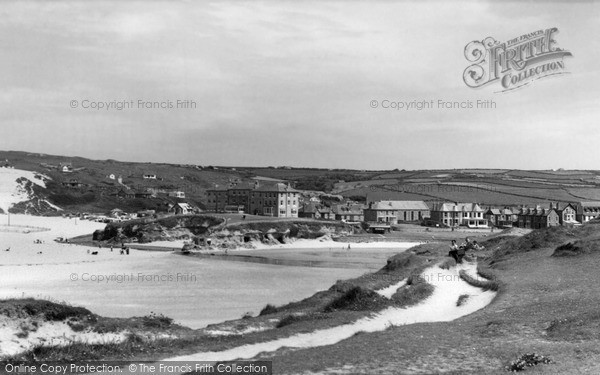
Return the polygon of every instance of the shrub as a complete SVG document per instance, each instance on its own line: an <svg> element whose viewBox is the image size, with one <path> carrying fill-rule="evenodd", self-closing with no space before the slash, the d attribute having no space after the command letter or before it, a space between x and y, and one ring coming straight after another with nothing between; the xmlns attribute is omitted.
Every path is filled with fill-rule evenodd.
<svg viewBox="0 0 600 375"><path fill-rule="evenodd" d="M144 327L151 328L164 328L169 327L173 323L173 319L163 315L164 314L158 314L151 312L150 314L143 317L142 320Z"/></svg>
<svg viewBox="0 0 600 375"><path fill-rule="evenodd" d="M468 294L463 294L461 295L460 295L456 303L456 306L459 307L461 306L468 300L469 296Z"/></svg>
<svg viewBox="0 0 600 375"><path fill-rule="evenodd" d="M533 353L528 353L522 355L514 361L513 361L505 368L509 371L515 372L523 371L528 367L534 366L540 364L548 364L552 362L549 358L544 356Z"/></svg>
<svg viewBox="0 0 600 375"><path fill-rule="evenodd" d="M332 301L325 306L324 311L327 312L337 310L350 310L354 311L371 310L375 310L389 305L388 300L384 297L373 291L368 289L364 289L358 286L355 286Z"/></svg>
<svg viewBox="0 0 600 375"><path fill-rule="evenodd" d="M551 256L555 257L576 256L584 254L588 254L595 251L598 251L599 247L600 241L596 240L577 240L579 241L569 242L557 247Z"/></svg>
<svg viewBox="0 0 600 375"><path fill-rule="evenodd" d="M486 280L478 279L474 278L469 275L462 269L459 273L460 277L466 282L471 285L482 289L485 291L490 290L494 291L498 291L500 287L500 283L496 280Z"/></svg>
<svg viewBox="0 0 600 375"><path fill-rule="evenodd" d="M259 316L262 316L272 314L277 312L278 310L276 306L269 304L268 304L260 311Z"/></svg>
<svg viewBox="0 0 600 375"><path fill-rule="evenodd" d="M414 277L411 275L407 281L407 285L411 286L408 288L400 288L391 298L395 305L401 307L406 307L414 305L422 301L431 295L435 288L420 277Z"/></svg>

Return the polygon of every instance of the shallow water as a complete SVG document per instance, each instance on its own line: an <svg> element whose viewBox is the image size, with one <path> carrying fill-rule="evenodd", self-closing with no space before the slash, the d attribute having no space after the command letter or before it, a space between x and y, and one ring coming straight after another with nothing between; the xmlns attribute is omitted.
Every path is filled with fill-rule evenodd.
<svg viewBox="0 0 600 375"><path fill-rule="evenodd" d="M339 279L356 277L366 272L368 268L342 269L304 267L234 262L200 259L161 252L131 251L130 255L120 255L117 250L90 248L99 255L88 254L88 248L53 242L54 237L84 234L105 226L97 223L59 218L43 218L20 215L10 215L13 224L38 226L52 228L49 232L29 233L0 232L0 297L38 297L83 306L100 315L115 317L143 316L152 312L169 316L179 323L194 328L241 317L246 312L258 313L267 303L279 305L305 298L321 290L327 289ZM33 244L36 239L44 240L45 244ZM1 251L10 246L11 252ZM6 221L6 216L2 214L1 220Z"/></svg>

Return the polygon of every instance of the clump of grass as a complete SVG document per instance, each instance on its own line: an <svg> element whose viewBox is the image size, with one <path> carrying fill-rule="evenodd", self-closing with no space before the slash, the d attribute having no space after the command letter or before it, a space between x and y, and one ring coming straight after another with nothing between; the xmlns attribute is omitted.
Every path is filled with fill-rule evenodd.
<svg viewBox="0 0 600 375"><path fill-rule="evenodd" d="M562 257L575 256L592 253L600 249L600 240L577 240L579 241L569 242L557 247L551 256L556 257Z"/></svg>
<svg viewBox="0 0 600 375"><path fill-rule="evenodd" d="M354 311L375 310L388 306L389 302L386 298L371 290L362 288L358 286L355 286L333 300L324 307L324 312L328 312L336 310L350 310Z"/></svg>
<svg viewBox="0 0 600 375"><path fill-rule="evenodd" d="M466 282L471 285L482 289L485 291L490 290L494 291L498 291L500 287L500 283L496 280L489 280L477 279L472 277L462 269L459 273L460 277Z"/></svg>
<svg viewBox="0 0 600 375"><path fill-rule="evenodd" d="M409 287L404 287L397 290L394 294L391 299L396 306L403 307L412 306L422 301L431 295L435 288L415 272L408 277L406 284Z"/></svg>
<svg viewBox="0 0 600 375"><path fill-rule="evenodd" d="M23 299L8 299L0 302L0 315L4 315L10 317L32 317L37 316L49 321L63 321L69 318L85 318L93 316L91 312L85 308L72 306L65 303L57 303L45 300L39 300L31 298Z"/></svg>
<svg viewBox="0 0 600 375"><path fill-rule="evenodd" d="M551 321L546 330L548 337L549 338L557 340L571 340L573 341L588 340L596 338L600 335L600 312L592 309L583 313L571 316L558 318Z"/></svg>
<svg viewBox="0 0 600 375"><path fill-rule="evenodd" d="M495 273L489 268L485 267L480 264L478 264L477 269L477 274L482 277L488 280L497 280L497 277Z"/></svg>
<svg viewBox="0 0 600 375"><path fill-rule="evenodd" d="M447 270L456 265L456 261L452 258L448 258L450 259L445 259L440 265L439 267L442 269Z"/></svg>
<svg viewBox="0 0 600 375"><path fill-rule="evenodd" d="M458 307L462 306L468 299L470 296L467 294L463 294L459 296L457 300L456 305Z"/></svg>
<svg viewBox="0 0 600 375"><path fill-rule="evenodd" d="M260 311L259 316L262 316L272 314L278 312L278 311L277 307L271 304L268 304Z"/></svg>
<svg viewBox="0 0 600 375"><path fill-rule="evenodd" d="M162 314L158 314L151 312L150 314L143 317L142 322L143 326L147 328L166 328L171 326L173 322L173 319Z"/></svg>
<svg viewBox="0 0 600 375"><path fill-rule="evenodd" d="M510 363L506 368L508 371L515 372L524 371L527 367L531 367L540 364L548 364L553 362L547 357L534 353L528 353L522 355L518 358Z"/></svg>
<svg viewBox="0 0 600 375"><path fill-rule="evenodd" d="M88 325L80 321L75 321L69 320L67 323L71 329L75 332L81 332L88 328Z"/></svg>
<svg viewBox="0 0 600 375"><path fill-rule="evenodd" d="M327 318L327 315L320 313L312 313L303 315L293 314L289 314L284 317L277 323L276 328L280 328L299 322L306 321L310 321L319 319L323 319Z"/></svg>
<svg viewBox="0 0 600 375"><path fill-rule="evenodd" d="M405 268L415 263L417 259L417 256L411 253L404 252L406 253L401 253L394 256L388 259L384 270L388 271L392 271Z"/></svg>

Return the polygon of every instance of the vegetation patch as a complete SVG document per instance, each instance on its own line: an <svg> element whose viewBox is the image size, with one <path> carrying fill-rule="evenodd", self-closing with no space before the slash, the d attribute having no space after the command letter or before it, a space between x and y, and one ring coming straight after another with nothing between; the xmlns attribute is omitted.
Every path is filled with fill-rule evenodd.
<svg viewBox="0 0 600 375"><path fill-rule="evenodd" d="M389 300L370 289L366 289L358 286L354 286L335 299L325 306L324 312L329 312L339 310L363 311L368 310L375 311L385 307L389 306Z"/></svg>
<svg viewBox="0 0 600 375"><path fill-rule="evenodd" d="M405 287L398 289L391 299L397 307L405 307L412 306L422 301L430 296L433 292L435 288L415 272L407 279Z"/></svg>
<svg viewBox="0 0 600 375"><path fill-rule="evenodd" d="M562 340L575 341L597 339L600 335L600 312L596 311L590 311L582 314L552 320L546 330L548 338L555 340Z"/></svg>
<svg viewBox="0 0 600 375"><path fill-rule="evenodd" d="M470 296L467 294L462 294L462 296L461 294L457 300L456 305L458 307L459 307L465 304Z"/></svg>
<svg viewBox="0 0 600 375"><path fill-rule="evenodd" d="M501 243L495 250L492 256L492 264L496 261L504 258L508 255L516 253L532 251L555 246L569 240L575 236L574 230L570 228L561 226L535 230L528 234L518 238L514 238Z"/></svg>
<svg viewBox="0 0 600 375"><path fill-rule="evenodd" d="M518 358L510 363L505 369L512 372L518 372L523 371L528 368L540 364L548 364L553 362L547 357L534 353L528 353L522 355Z"/></svg>
<svg viewBox="0 0 600 375"><path fill-rule="evenodd" d="M329 317L327 314L320 313L316 312L317 313L303 314L290 314L285 316L277 323L276 328L280 328L299 322L307 321L311 321L319 319L325 319Z"/></svg>
<svg viewBox="0 0 600 375"><path fill-rule="evenodd" d="M39 316L48 321L63 321L69 318L90 318L94 316L90 311L82 307L77 307L44 300L37 300L30 297L25 299L9 299L0 301L0 315L4 315L13 318L22 318Z"/></svg>
<svg viewBox="0 0 600 375"><path fill-rule="evenodd" d="M577 256L587 254L594 252L598 252L600 248L600 240L576 240L578 241L571 242L561 245L557 247L552 255L554 257L564 257Z"/></svg>
<svg viewBox="0 0 600 375"><path fill-rule="evenodd" d="M496 280L488 280L476 278L471 277L464 269L459 272L460 277L466 282L471 285L482 289L485 291L489 290L496 291L500 290L500 282Z"/></svg>
<svg viewBox="0 0 600 375"><path fill-rule="evenodd" d="M262 316L276 313L277 311L278 313L278 308L275 306L271 304L268 304L260 311L259 316Z"/></svg>

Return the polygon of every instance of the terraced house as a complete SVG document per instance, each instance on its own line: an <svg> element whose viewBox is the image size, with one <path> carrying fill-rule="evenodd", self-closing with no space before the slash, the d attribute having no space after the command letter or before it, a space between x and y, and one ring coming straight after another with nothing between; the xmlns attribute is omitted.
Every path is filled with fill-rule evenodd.
<svg viewBox="0 0 600 375"><path fill-rule="evenodd" d="M289 184L281 183L261 184L257 182L251 184L238 184L225 189L221 188L211 189L207 190L207 208L216 212L224 212L227 206L234 206L242 208L243 212L250 214L278 217L298 217L299 201L299 191L293 188Z"/></svg>
<svg viewBox="0 0 600 375"><path fill-rule="evenodd" d="M433 203L431 206L431 219L447 226L467 226L473 228L488 228L488 221L484 217L484 210L478 203L456 203Z"/></svg>
<svg viewBox="0 0 600 375"><path fill-rule="evenodd" d="M537 207L531 208L524 207L520 209L518 216L517 227L524 228L537 229L561 225L560 224L560 216L551 204L550 208L543 208L538 205Z"/></svg>
<svg viewBox="0 0 600 375"><path fill-rule="evenodd" d="M576 206L576 220L581 223L585 223L596 218L600 217L600 202L579 202Z"/></svg>

